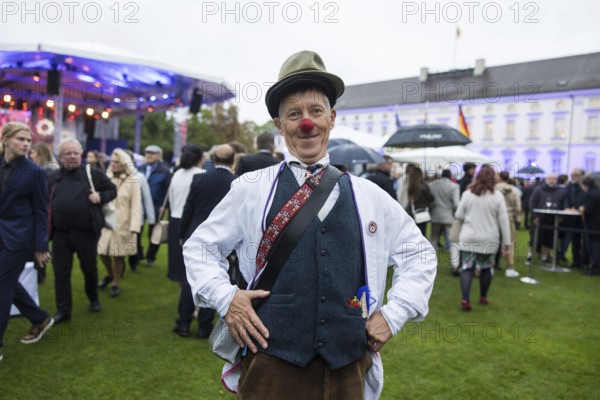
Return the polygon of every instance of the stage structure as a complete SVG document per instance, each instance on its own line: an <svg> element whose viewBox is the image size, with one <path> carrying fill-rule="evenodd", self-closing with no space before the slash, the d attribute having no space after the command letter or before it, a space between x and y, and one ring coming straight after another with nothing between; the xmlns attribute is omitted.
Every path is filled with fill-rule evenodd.
<svg viewBox="0 0 600 400"><path fill-rule="evenodd" d="M101 151L106 152L106 139L110 129L118 133L118 116L132 114L137 116L135 129L134 152L140 153L141 131L141 121L145 113L172 110L188 106L191 112L198 112L200 106L226 101L236 96L232 86L223 79L184 69L96 43L74 42L66 44L0 44L0 125L12 119L31 124L37 139L54 144L55 150L64 133L79 134L87 133L87 138L93 138L96 130L101 140ZM176 154L185 140L185 129L175 134L174 147Z"/></svg>

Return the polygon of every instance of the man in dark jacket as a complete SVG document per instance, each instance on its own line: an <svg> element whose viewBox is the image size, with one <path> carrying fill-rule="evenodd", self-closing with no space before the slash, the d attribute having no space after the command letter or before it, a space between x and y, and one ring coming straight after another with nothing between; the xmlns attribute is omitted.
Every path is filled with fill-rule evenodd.
<svg viewBox="0 0 600 400"><path fill-rule="evenodd" d="M189 238L197 227L206 220L213 210L225 196L229 192L234 176L229 169L233 165L234 151L230 145L225 144L217 147L213 155L214 170L194 175L191 187L186 202L182 216L179 237L182 244ZM180 279L181 287L179 306L179 317L173 331L181 336L189 336L189 326L193 317L194 305L191 288L185 275ZM208 338L212 329L212 321L214 317L214 310L206 308L201 308L198 317L199 328L197 338Z"/></svg>
<svg viewBox="0 0 600 400"><path fill-rule="evenodd" d="M63 165L51 175L49 181L51 230L53 241L53 263L55 274L55 292L57 313L54 317L55 323L65 322L71 318L72 304L71 273L73 265L73 254L77 253L84 278L86 294L90 303L89 310L96 313L101 310L98 294L97 245L104 222L101 205L112 201L117 196L116 187L104 173L95 167L89 167L95 192L93 192L87 176L86 167L81 165L82 145L75 139L69 138L59 144L59 157Z"/></svg>
<svg viewBox="0 0 600 400"><path fill-rule="evenodd" d="M532 211L536 209L562 210L564 207L564 202L566 193L565 190L557 185L557 175L553 173L546 176L544 183L535 189L530 198L529 207L532 213L533 220L532 221L535 226L540 225L554 225L554 215L539 214ZM547 262L550 250L553 246L553 229L548 229L540 228L539 233L538 240L541 245L541 254L542 262Z"/></svg>
<svg viewBox="0 0 600 400"><path fill-rule="evenodd" d="M33 260L43 267L49 258L48 247L47 214L47 179L46 172L32 161L26 158L31 146L32 132L28 126L20 123L7 123L2 130L2 142L4 149L0 157L0 362L3 357L3 337L9 320L11 306L13 302L19 310L32 324L32 328L20 341L25 344L37 342L54 323L49 314L39 308L18 280L27 262Z"/></svg>
<svg viewBox="0 0 600 400"><path fill-rule="evenodd" d="M571 173L571 183L566 187L565 208L578 210L583 204L586 193L579 184L584 175L584 171L580 168L575 168ZM576 268L589 264L588 250L585 244L584 237L580 232L571 232L571 239L572 261L571 267ZM567 219L568 227L578 229L583 229L582 220L576 217ZM567 246L564 246L562 250L566 250Z"/></svg>
<svg viewBox="0 0 600 400"><path fill-rule="evenodd" d="M397 200L396 191L394 188L394 179L392 179L390 174L392 169L393 163L393 159L389 156L384 156L386 161L378 165L378 169L372 173L366 178L376 184L385 191L395 200Z"/></svg>
<svg viewBox="0 0 600 400"><path fill-rule="evenodd" d="M600 189L594 180L591 176L587 176L581 179L580 185L585 193L583 204L580 208L582 212L587 229L596 231L600 230ZM591 260L591 269L583 271L584 274L593 275L600 275L600 233L589 233L589 240Z"/></svg>
<svg viewBox="0 0 600 400"><path fill-rule="evenodd" d="M475 174L476 164L471 162L467 162L463 164L463 168L464 174L457 182L460 188L460 197L471 183Z"/></svg>
<svg viewBox="0 0 600 400"><path fill-rule="evenodd" d="M523 187L521 197L521 202L524 215L524 225L525 229L529 229L530 222L529 213L529 202L531 195L537 186L532 181L526 180L523 183Z"/></svg>
<svg viewBox="0 0 600 400"><path fill-rule="evenodd" d="M162 206L168 191L171 175L169 167L162 162L162 149L155 145L150 145L145 148L145 158L146 164L140 167L140 171L144 174L147 179L151 194L155 211L156 221L158 224L158 217ZM147 266L150 267L154 264L159 247L160 246L150 243L146 257L147 261ZM151 238L154 225L149 225L148 238ZM142 244L138 244L139 249Z"/></svg>
<svg viewBox="0 0 600 400"><path fill-rule="evenodd" d="M264 132L257 137L257 144L258 152L254 154L244 156L240 158L236 170L236 175L240 176L246 173L258 170L273 165L277 164L281 161L272 155L275 148L274 137L272 133L268 132Z"/></svg>

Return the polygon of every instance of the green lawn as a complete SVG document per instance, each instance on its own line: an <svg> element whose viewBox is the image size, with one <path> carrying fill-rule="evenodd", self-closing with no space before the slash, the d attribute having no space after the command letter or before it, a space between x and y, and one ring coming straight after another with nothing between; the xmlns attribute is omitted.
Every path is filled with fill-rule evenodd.
<svg viewBox="0 0 600 400"><path fill-rule="evenodd" d="M600 279L573 273L554 273L542 271L536 265L535 276L542 281L540 285L528 285L500 274L495 275L489 295L491 303L487 306L478 305L478 280L473 283L472 294L473 312L460 312L459 279L450 275L447 260L440 253L440 266L430 305L430 312L425 322L410 324L382 350L386 381L382 399L541 399L599 398L600 360L600 322L598 316L598 294ZM151 269L141 264L137 273L127 272L121 284L121 297L112 299L107 290L101 292L102 311L98 314L88 313L81 273L76 269L73 275L74 307L71 322L52 328L40 342L30 345L21 345L18 340L30 325L24 318L12 318L5 339L4 359L0 364L0 399L50 398L55 399L205 399L234 398L222 388L219 379L222 364L209 350L207 342L194 338L181 338L171 332L176 313L178 286L166 278L166 246L162 246L157 264ZM52 268L40 290L41 303L49 312L55 312ZM519 231L519 261L526 255L527 232ZM518 270L523 274L527 268L520 263ZM100 266L100 277L104 276L104 268Z"/></svg>

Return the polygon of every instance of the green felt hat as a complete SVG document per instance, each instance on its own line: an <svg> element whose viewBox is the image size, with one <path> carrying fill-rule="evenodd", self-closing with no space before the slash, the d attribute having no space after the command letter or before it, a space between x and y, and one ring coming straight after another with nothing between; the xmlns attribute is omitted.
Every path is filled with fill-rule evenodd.
<svg viewBox="0 0 600 400"><path fill-rule="evenodd" d="M322 59L316 52L305 50L294 54L285 60L280 70L278 80L274 85L270 87L266 94L266 103L269 113L272 118L278 117L280 102L284 96L295 91L313 87L322 90L328 98L331 106L333 108L338 98L344 93L345 87L343 80L337 76L328 72L327 71Z"/></svg>

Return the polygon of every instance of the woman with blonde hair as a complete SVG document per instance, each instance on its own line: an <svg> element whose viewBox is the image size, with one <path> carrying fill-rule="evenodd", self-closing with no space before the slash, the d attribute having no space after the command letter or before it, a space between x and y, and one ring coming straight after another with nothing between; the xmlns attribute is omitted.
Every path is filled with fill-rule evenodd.
<svg viewBox="0 0 600 400"><path fill-rule="evenodd" d="M57 161L45 143L40 142L32 145L29 154L29 158L36 163L46 170L48 174L55 170L59 169L59 165Z"/></svg>
<svg viewBox="0 0 600 400"><path fill-rule="evenodd" d="M136 170L133 161L124 150L118 148L113 151L110 160L110 165L107 171L107 175L117 187L117 197L114 201L116 212L116 226L113 231L103 227L98 246L98 253L107 271L107 275L99 285L102 289L111 284L110 297L117 297L120 293L119 284L124 268L125 257L137 254L137 236L140 230L142 214L141 190L135 175Z"/></svg>
<svg viewBox="0 0 600 400"><path fill-rule="evenodd" d="M491 284L495 255L502 240L502 251L505 255L511 243L508 214L503 194L495 188L497 177L496 172L490 164L484 164L475 179L467 188L463 194L454 217L463 222L459 237L459 244L461 253L460 279L462 296L461 307L462 311L471 311L472 308L469 299L471 284L474 275L480 277L480 304L488 305L487 293Z"/></svg>

